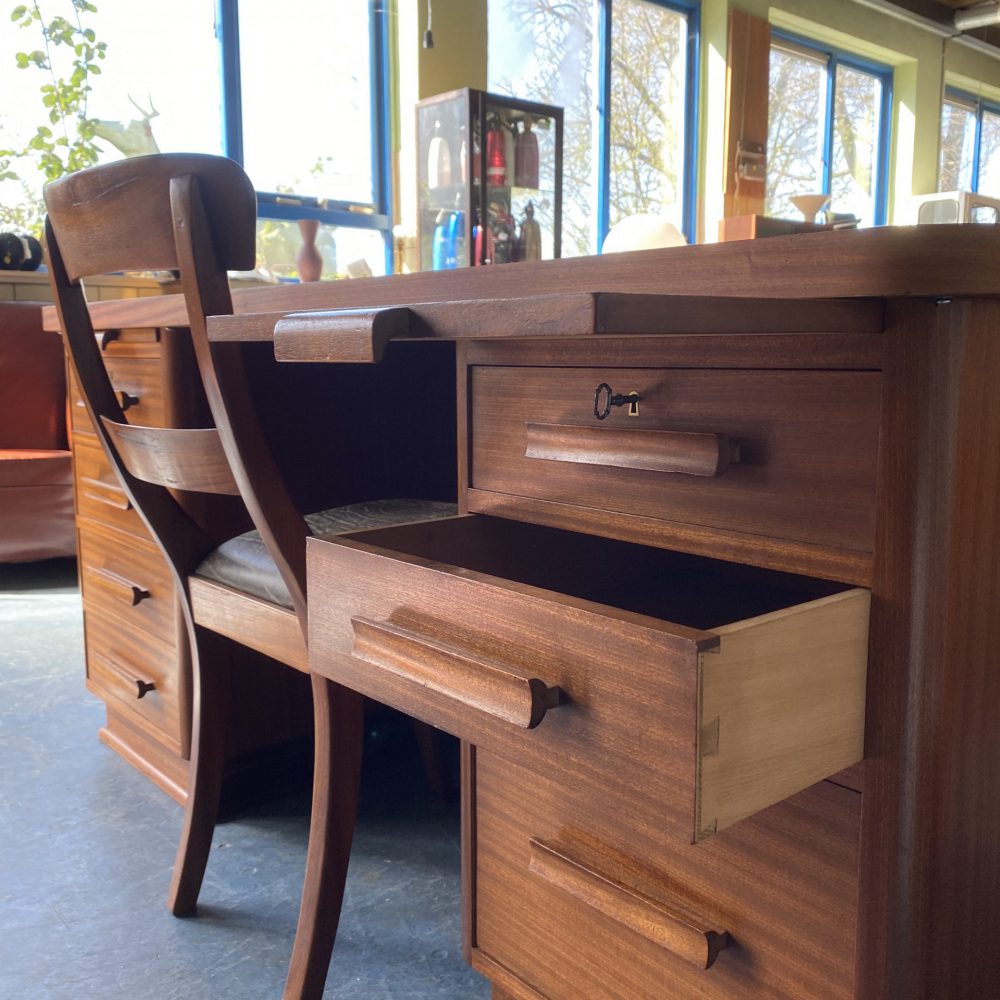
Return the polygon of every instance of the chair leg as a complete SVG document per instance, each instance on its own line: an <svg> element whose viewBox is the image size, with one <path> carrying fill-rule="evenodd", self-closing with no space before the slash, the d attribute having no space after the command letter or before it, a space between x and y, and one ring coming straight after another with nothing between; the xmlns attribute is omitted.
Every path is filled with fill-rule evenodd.
<svg viewBox="0 0 1000 1000"><path fill-rule="evenodd" d="M340 916L356 816L363 743L363 698L358 694L313 673L312 680L315 722L315 764L312 809L307 859L301 907L284 995L284 1000L316 1000L322 996Z"/></svg>
<svg viewBox="0 0 1000 1000"><path fill-rule="evenodd" d="M168 894L168 908L176 917L189 916L194 914L209 854L217 817L224 769L230 700L231 643L223 637L195 625L195 642L192 650L193 700L191 752L188 792L183 826Z"/></svg>

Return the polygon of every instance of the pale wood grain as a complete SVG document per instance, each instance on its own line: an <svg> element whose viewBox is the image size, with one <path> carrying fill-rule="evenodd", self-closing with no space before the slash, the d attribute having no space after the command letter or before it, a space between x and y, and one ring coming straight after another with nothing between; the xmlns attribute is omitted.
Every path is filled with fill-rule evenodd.
<svg viewBox="0 0 1000 1000"><path fill-rule="evenodd" d="M713 629L721 640L717 648L700 654L699 757L697 837L704 838L862 759L864 747L865 692L870 598L868 590L855 589L770 615Z"/></svg>

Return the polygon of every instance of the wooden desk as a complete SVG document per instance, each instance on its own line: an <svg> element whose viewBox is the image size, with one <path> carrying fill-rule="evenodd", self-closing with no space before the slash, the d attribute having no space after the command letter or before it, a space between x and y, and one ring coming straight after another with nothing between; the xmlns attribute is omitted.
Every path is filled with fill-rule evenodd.
<svg viewBox="0 0 1000 1000"><path fill-rule="evenodd" d="M465 942L470 961L494 981L496 998L726 997L976 1000L1000 995L1000 956L983 937L1000 912L1000 665L1000 528L999 283L991 270L1000 234L969 230L838 232L765 241L310 289L310 304L329 313L293 318L277 308L211 325L217 339L270 339L292 357L355 361L386 346L378 307L416 307L390 319L398 335L454 338L458 345L460 501L473 517L425 531L395 530L343 541L310 541L313 666L465 738ZM804 698L764 694L762 756L789 778L789 794L742 801L743 818L713 833L703 780L728 739L709 708L707 649L745 626L719 626L763 611L765 624L855 601L858 587L871 590L863 763L814 784L798 753L774 757L799 710L819 713L800 735L812 750L838 727L848 750L818 751L824 771L850 758L849 732L857 707L844 682L858 667L849 640L827 668L817 648L793 655L805 637L847 640L860 618L829 628L808 623L798 640L735 675L749 682L773 665ZM595 291L758 296L734 309L715 299L652 302L617 326ZM692 458L684 433L722 453L722 441L741 446L740 461L718 475L692 476L676 466ZM528 295L566 293L563 327L533 329ZM600 383L640 395L638 418L622 406L595 422L593 392ZM482 335L496 314L512 316L509 338ZM875 298L829 308L815 297ZM454 311L433 304L466 299L458 330ZM720 817L745 779L714 802Z"/></svg>

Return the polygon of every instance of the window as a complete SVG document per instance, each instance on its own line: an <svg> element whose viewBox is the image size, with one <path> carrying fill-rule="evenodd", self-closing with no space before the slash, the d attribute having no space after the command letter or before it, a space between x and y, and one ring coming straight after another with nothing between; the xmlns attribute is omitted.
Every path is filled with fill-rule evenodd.
<svg viewBox="0 0 1000 1000"><path fill-rule="evenodd" d="M799 216L790 198L800 194L823 193L830 195L829 210L858 217L861 225L882 225L886 221L889 133L891 110L891 69L830 49L774 32L770 58L766 198L765 213L781 217Z"/></svg>
<svg viewBox="0 0 1000 1000"><path fill-rule="evenodd" d="M277 18L271 0L219 0L218 27L223 63L226 153L242 163L258 189L258 249L265 264L280 277L296 275L294 258L303 241L297 220L316 220L320 223L315 243L323 259L323 277L333 277L340 273L385 273L392 270L392 247L388 184L387 5L385 0L332 4L325 0L288 0Z"/></svg>
<svg viewBox="0 0 1000 1000"><path fill-rule="evenodd" d="M1000 105L992 105L980 99L948 88L942 108L938 191L963 190L1000 196Z"/></svg>
<svg viewBox="0 0 1000 1000"><path fill-rule="evenodd" d="M304 241L297 220L317 220L320 228L315 241L323 259L323 275L391 271L391 228L388 185L387 0L286 0L278 17L270 0L172 0L169 17L159 18L153 31L133 0L98 0L97 11L87 15L87 24L107 46L106 57L91 82L87 114L96 120L102 161L158 150L223 153L242 163L258 190L258 264L278 278L297 277L296 256ZM37 96L38 71L16 69L15 52L40 47L34 32L15 30L4 33L0 47L0 82L16 87L17 106L0 112L0 148L26 142L45 113ZM40 172L28 196L40 218L40 192L43 180Z"/></svg>
<svg viewBox="0 0 1000 1000"><path fill-rule="evenodd" d="M662 0L554 0L488 0L488 84L490 91L564 107L563 255L571 256L595 253L610 228L623 217L640 212L664 214L693 241L695 228L694 201L698 5Z"/></svg>

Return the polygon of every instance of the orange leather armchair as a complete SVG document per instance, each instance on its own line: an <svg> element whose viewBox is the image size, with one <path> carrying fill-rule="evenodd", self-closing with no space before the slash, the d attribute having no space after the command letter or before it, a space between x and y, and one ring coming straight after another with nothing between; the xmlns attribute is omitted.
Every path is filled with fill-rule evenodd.
<svg viewBox="0 0 1000 1000"><path fill-rule="evenodd" d="M41 330L41 303L0 302L0 562L18 562L76 555L71 452L68 447L65 369L61 336Z"/></svg>

